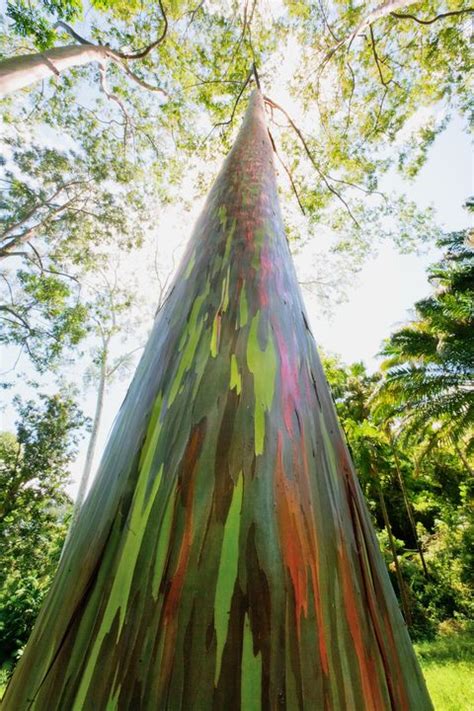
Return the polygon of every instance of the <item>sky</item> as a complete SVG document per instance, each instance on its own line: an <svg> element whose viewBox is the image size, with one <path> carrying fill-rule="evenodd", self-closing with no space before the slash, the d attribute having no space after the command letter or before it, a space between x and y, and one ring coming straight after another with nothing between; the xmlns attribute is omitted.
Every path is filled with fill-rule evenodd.
<svg viewBox="0 0 474 711"><path fill-rule="evenodd" d="M337 307L332 320L321 318L307 297L311 321L316 339L325 349L340 354L345 362L363 360L371 370L377 366L376 355L382 342L398 324L405 322L415 301L430 293L431 288L426 277L426 267L438 258L437 252L432 250L423 255L400 255L392 245L387 244L380 251L379 255L364 266L356 285L351 288L348 302ZM461 202L473 193L473 161L469 140L460 119L454 119L436 140L428 160L412 184L392 174L382 187L388 191L404 190L420 207L435 206L438 222L449 231L466 228L467 216Z"/></svg>
<svg viewBox="0 0 474 711"><path fill-rule="evenodd" d="M368 260L360 273L345 288L347 301L333 305L331 315L321 309L318 299L304 288L303 294L316 343L327 352L338 354L347 363L362 360L371 371L378 365L377 357L382 341L399 325L406 321L415 302L431 291L426 276L426 267L439 257L434 248L423 254L401 255L393 245L387 243L380 248L377 256ZM463 229L468 222L461 203L473 192L472 177L472 160L468 137L464 132L461 120L454 118L444 132L436 138L426 163L414 181L410 182L393 173L386 177L380 187L387 192L405 192L421 208L433 205L436 209L438 223L448 230ZM195 220L204 201L201 197L184 216L172 208L159 216L157 244L162 254L169 256L178 246L182 249L191 233ZM126 392L132 373L128 376L116 382L108 389L95 460L97 466L114 419ZM72 471L73 481L69 492L74 496L84 461L87 442L84 441ZM93 416L95 396L93 388L83 389L84 399L81 405L87 415ZM0 415L0 429L13 429L14 412L8 406ZM81 387L82 372L79 366L69 368L67 376ZM29 396L28 387L20 381L14 389L23 396ZM312 257L310 244L303 256L303 263L308 264ZM288 102L288 97L272 94L281 103ZM1 371L8 360L3 358ZM135 255L136 260L143 259L143 255Z"/></svg>
<svg viewBox="0 0 474 711"><path fill-rule="evenodd" d="M316 299L304 289L303 294L316 343L326 351L337 354L347 363L362 360L370 370L375 370L378 362L376 356L383 340L398 325L409 319L414 302L429 293L431 288L426 277L426 267L440 256L434 249L422 255L401 255L389 243L380 249L377 257L368 261L354 283L347 286L347 302L335 305L331 316L321 313ZM473 192L472 160L468 136L464 133L461 120L454 119L435 141L428 160L415 180L409 183L394 174L387 178L384 189L396 191L405 190L420 207L435 206L439 223L449 230L464 229L467 223L467 217L461 202ZM128 386L129 378L114 384L109 390L95 458L96 467L115 418ZM202 203L201 199L183 220L179 215L170 213L161 220L160 229L161 239L171 246L183 241L183 223L189 237L195 220ZM73 469L73 476L77 480L82 470L85 453L84 446ZM94 404L94 393L89 390L86 397L86 410L92 415ZM73 496L78 484L72 483L70 491Z"/></svg>

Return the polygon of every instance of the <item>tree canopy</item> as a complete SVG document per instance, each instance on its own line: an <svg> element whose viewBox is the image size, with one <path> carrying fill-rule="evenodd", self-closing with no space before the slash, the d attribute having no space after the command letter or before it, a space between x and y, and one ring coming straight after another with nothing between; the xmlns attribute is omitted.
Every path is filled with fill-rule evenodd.
<svg viewBox="0 0 474 711"><path fill-rule="evenodd" d="M1 552L0 581L0 666L7 662L12 662L27 640L32 626L48 588L59 557L67 528L71 502L65 487L70 475L69 466L75 457L85 419L69 393L52 395L40 395L37 399L23 402L17 397L16 404L18 415L15 434L7 432L0 433L0 548Z"/></svg>
<svg viewBox="0 0 474 711"><path fill-rule="evenodd" d="M199 193L207 188L215 161L227 149L247 91L256 78L264 88L271 132L281 171L281 187L291 198L284 213L291 238L324 234L330 254L343 255L353 270L388 237L402 250L412 250L438 235L431 211L419 210L408 197L385 194L382 177L396 166L405 176L413 176L425 162L429 146L454 112L469 113L468 46L471 8L465 3L386 3L373 7L335 2L328 6L306 1L277 4L254 0L244 2L154 3L95 2L86 9L81 2L8 1L0 45L3 55L27 62L31 48L44 52L58 47L98 47L106 54L82 65L54 72L54 59L43 82L11 95L3 103L5 177L2 183L2 229L1 240L4 342L19 344L40 367L70 344L74 346L86 331L87 316L74 280L104 259L111 250L134 248L166 204L183 198L178 187L187 168ZM38 289L39 279L48 289Z"/></svg>

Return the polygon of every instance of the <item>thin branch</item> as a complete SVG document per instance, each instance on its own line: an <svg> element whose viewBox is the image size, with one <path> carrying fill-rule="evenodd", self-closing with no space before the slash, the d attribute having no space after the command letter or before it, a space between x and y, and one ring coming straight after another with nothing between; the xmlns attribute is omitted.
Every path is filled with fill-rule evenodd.
<svg viewBox="0 0 474 711"><path fill-rule="evenodd" d="M357 25L355 29L347 34L332 47L328 50L321 63L311 74L317 73L318 77L317 81L319 85L320 79L325 68L339 50L345 46L349 50L356 37L363 32L375 22L391 14L392 9L402 7L406 4L406 0L382 0L384 1L371 12Z"/></svg>
<svg viewBox="0 0 474 711"><path fill-rule="evenodd" d="M18 355L12 367L6 370L0 372L0 376L4 376L11 372L15 370L17 366L23 352L24 344L21 344L20 348L19 349Z"/></svg>
<svg viewBox="0 0 474 711"><path fill-rule="evenodd" d="M158 2L163 19L163 29L161 35L154 42L135 53L129 54L117 51L116 54L122 58L122 59L129 60L143 59L144 58L165 39L167 33L168 27L168 20L161 0L158 0Z"/></svg>
<svg viewBox="0 0 474 711"><path fill-rule="evenodd" d="M372 50L380 78L380 81L386 89L392 80L390 78L387 82L384 77L380 64L380 59L377 52L375 39L372 26L370 26L369 29L371 41Z"/></svg>
<svg viewBox="0 0 474 711"><path fill-rule="evenodd" d="M320 168L308 146L302 133L288 114L281 106L277 104L268 97L264 96L264 101L283 113L300 140L310 161L323 182L328 190L338 198L343 204L356 226L360 228L360 225L351 210L347 202L342 196L329 182L326 176Z"/></svg>
<svg viewBox="0 0 474 711"><path fill-rule="evenodd" d="M3 241L33 217L36 212L43 207L48 206L55 200L63 190L67 191L67 188L77 185L81 185L86 181L80 180L76 180L64 184L57 189L52 195L43 200L40 199L38 203L31 208L26 214L26 215L17 222L8 226L0 236L0 240Z"/></svg>
<svg viewBox="0 0 474 711"><path fill-rule="evenodd" d="M40 227L51 218L51 216L59 214L69 207L79 196L76 195L65 203L59 206L46 215L44 219L19 234L14 236L9 242L0 248L0 260L4 259L12 255L11 249L18 246L18 245L28 243L32 238Z"/></svg>
<svg viewBox="0 0 474 711"><path fill-rule="evenodd" d="M53 29L61 28L63 29L80 44L89 45L94 44L80 35L69 25L65 22L59 19L54 26Z"/></svg>
<svg viewBox="0 0 474 711"><path fill-rule="evenodd" d="M322 0L318 0L318 2L323 18L324 23L326 26L333 39L336 43L339 41L334 32L331 26L328 21L327 14L324 7L324 1Z"/></svg>
<svg viewBox="0 0 474 711"><path fill-rule="evenodd" d="M253 67L252 67L239 92L235 101L230 118L226 121L216 123L211 130L204 140L204 142L208 139L212 132L217 128L221 126L226 126L232 124L235 114L238 105L244 91L253 75Z"/></svg>
<svg viewBox="0 0 474 711"><path fill-rule="evenodd" d="M1 273L0 272L0 277L4 280L7 285L10 297L11 305L14 306L14 301L13 292L10 284L5 274Z"/></svg>
<svg viewBox="0 0 474 711"><path fill-rule="evenodd" d="M224 78L226 77L231 67L235 57L239 50L245 38L246 31L251 28L251 25L257 2L257 0L253 0L252 8L249 16L248 10L249 0L246 0L244 7L243 14L243 22L242 31L240 36L236 44L233 49L231 56L225 71L222 76Z"/></svg>
<svg viewBox="0 0 474 711"><path fill-rule="evenodd" d="M374 125L367 135L366 134L366 139L376 132L382 112L384 103L388 92L388 88L386 86L378 109L378 110Z"/></svg>
<svg viewBox="0 0 474 711"><path fill-rule="evenodd" d="M107 371L107 378L110 378L114 373L117 370L126 362L128 358L136 352L143 349L146 346L140 345L125 354L119 358L117 362L112 368Z"/></svg>
<svg viewBox="0 0 474 711"><path fill-rule="evenodd" d="M45 271L41 256L35 246L30 242L29 241L28 245L32 250L37 258L40 266L41 272Z"/></svg>
<svg viewBox="0 0 474 711"><path fill-rule="evenodd" d="M415 16L410 14L405 14L393 12L389 14L398 19L410 19L415 21L420 24L425 25L429 25L437 21L445 18L451 16L458 16L460 15L474 13L474 7L469 7L457 11L453 11L442 13L430 19L426 20Z"/></svg>
<svg viewBox="0 0 474 711"><path fill-rule="evenodd" d="M205 0L201 0L197 6L193 9L185 13L185 15L191 15L190 19L186 28L186 32L187 31L194 20L196 15L201 8L203 7Z"/></svg>
<svg viewBox="0 0 474 711"><path fill-rule="evenodd" d="M347 138L347 136L351 121L352 117L351 113L352 109L352 102L355 90L356 81L355 80L355 75L351 65L349 61L347 61L346 64L349 69L351 76L351 91L348 102L348 112L346 122L344 137Z"/></svg>
<svg viewBox="0 0 474 711"><path fill-rule="evenodd" d="M333 177L332 175L326 174L326 177L330 180L353 188L359 190L364 193L368 195L378 195L387 201L386 195L380 191L367 189L360 185L346 180Z"/></svg>
<svg viewBox="0 0 474 711"><path fill-rule="evenodd" d="M125 121L124 126L124 136L123 140L124 144L124 150L126 150L127 145L128 131L131 120L129 115L121 99L111 92L108 87L106 73L106 65L102 62L99 66L101 89L108 99L115 102L120 108L124 116Z"/></svg>
<svg viewBox="0 0 474 711"><path fill-rule="evenodd" d="M304 208L302 204L292 176L291 172L284 162L277 150L275 142L271 133L269 129L267 129L274 152L280 162L286 173L288 177L299 206L303 215L306 215Z"/></svg>
<svg viewBox="0 0 474 711"><path fill-rule="evenodd" d="M4 311L9 313L15 317L30 333L34 333L34 331L28 323L21 314L19 314L12 308L8 306L4 305L0 305L0 311ZM9 321L13 324L14 322Z"/></svg>
<svg viewBox="0 0 474 711"><path fill-rule="evenodd" d="M215 80L204 80L183 86L184 90L207 84L224 84L241 85L241 81L235 80L230 80L219 79Z"/></svg>
<svg viewBox="0 0 474 711"><path fill-rule="evenodd" d="M169 97L168 92L161 87L153 85L142 79L129 68L125 61L119 62L114 60L114 57L110 58L122 69L123 69L127 76L140 86L145 89L153 92L158 92L163 94L164 96Z"/></svg>
<svg viewBox="0 0 474 711"><path fill-rule="evenodd" d="M252 65L252 72L254 76L257 87L261 92L261 87L258 73L255 61L254 61Z"/></svg>

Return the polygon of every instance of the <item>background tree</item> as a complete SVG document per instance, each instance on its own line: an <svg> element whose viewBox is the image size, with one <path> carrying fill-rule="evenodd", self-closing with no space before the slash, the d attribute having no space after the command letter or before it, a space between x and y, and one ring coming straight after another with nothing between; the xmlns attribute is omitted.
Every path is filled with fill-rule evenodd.
<svg viewBox="0 0 474 711"><path fill-rule="evenodd" d="M472 453L474 417L474 250L468 240L468 232L452 233L438 241L438 246L446 251L442 259L429 269L429 278L437 287L435 293L415 304L415 317L411 323L396 332L385 342L382 353L386 358L383 364L385 375L380 394L381 406L402 421L402 428L412 427L424 438L431 439L449 436L459 456L469 470L466 453Z"/></svg>
<svg viewBox="0 0 474 711"><path fill-rule="evenodd" d="M403 609L407 608L411 636L418 639L432 636L440 624L470 619L473 604L472 585L469 571L472 566L471 544L472 538L472 479L448 438L442 438L436 447L426 447L423 431L410 427L409 431L399 430L403 421L395 420L399 428L394 431L392 419L383 420L378 397L382 375L380 371L370 376L362 364L344 365L335 357L324 356L323 363L341 421L387 564ZM405 600L399 594L405 588Z"/></svg>
<svg viewBox="0 0 474 711"><path fill-rule="evenodd" d="M89 291L94 292L94 300L89 305L90 320L93 324L90 335L94 337L95 344L91 353L91 363L85 374L86 384L94 386L96 393L95 407L83 471L81 475L78 492L75 498L73 515L70 525L71 533L84 501L90 481L102 417L107 388L115 377L129 373L133 365L135 355L144 346L127 347L127 340L133 327L136 331L140 322L137 309L132 313L134 295L130 289L125 289L119 279L119 264L116 264L112 274L102 273L98 275L98 282L95 286L89 285ZM118 355L114 346L114 342L117 338L121 339Z"/></svg>
<svg viewBox="0 0 474 711"><path fill-rule="evenodd" d="M0 552L0 665L16 661L17 654L26 642L55 570L66 532L71 509L71 500L66 492L70 465L76 456L78 443L85 423L84 417L69 394L61 393L53 396L40 395L36 402L16 400L18 415L15 434L7 432L0 433Z"/></svg>

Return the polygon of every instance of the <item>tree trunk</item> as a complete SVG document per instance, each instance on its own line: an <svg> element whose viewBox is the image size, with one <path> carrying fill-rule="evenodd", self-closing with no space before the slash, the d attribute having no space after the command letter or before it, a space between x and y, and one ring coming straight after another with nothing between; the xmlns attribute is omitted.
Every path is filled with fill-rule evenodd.
<svg viewBox="0 0 474 711"><path fill-rule="evenodd" d="M108 442L99 473L79 515L75 534L65 551L52 588L6 694L3 710L166 709L190 711L248 709L432 709L431 704L373 531L339 426L305 313L279 211L271 149L260 92L254 93L241 132L210 194L171 291L158 316L148 344Z"/></svg>
<svg viewBox="0 0 474 711"><path fill-rule="evenodd" d="M103 62L108 56L108 48L89 44L81 44L58 47L39 53L16 56L0 62L0 97L21 89L46 78L56 75L72 67L87 64L93 61Z"/></svg>
<svg viewBox="0 0 474 711"><path fill-rule="evenodd" d="M74 509L68 533L67 541L74 528L80 511L84 502L92 469L98 434L102 415L107 375L107 369L108 349L106 345L104 349L101 363L96 403L92 429L88 445L85 462L76 499L74 503Z"/></svg>
<svg viewBox="0 0 474 711"><path fill-rule="evenodd" d="M395 572L397 580L402 608L406 623L410 626L411 624L411 611L406 588L402 573L390 522L382 487L375 471L374 476L376 479L380 505L385 527L387 531L389 541L389 545L395 567Z"/></svg>
<svg viewBox="0 0 474 711"><path fill-rule="evenodd" d="M409 500L402 473L395 443L392 433L388 432L390 444L394 458L397 477L398 482L403 496L404 502L410 525L424 573L425 577L429 578L429 574L424 556L420 540L417 532L415 518L414 520L413 509Z"/></svg>
<svg viewBox="0 0 474 711"><path fill-rule="evenodd" d="M466 472L470 477L474 477L474 471L470 465L460 446L458 444L456 440L452 437L452 442L455 450L465 468Z"/></svg>

